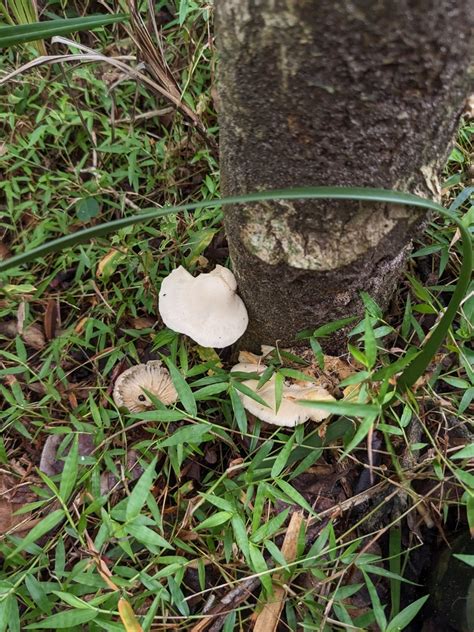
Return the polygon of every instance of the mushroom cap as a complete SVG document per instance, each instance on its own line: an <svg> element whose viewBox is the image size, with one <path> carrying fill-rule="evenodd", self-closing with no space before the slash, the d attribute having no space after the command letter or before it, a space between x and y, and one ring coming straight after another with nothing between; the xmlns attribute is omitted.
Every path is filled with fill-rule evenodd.
<svg viewBox="0 0 474 632"><path fill-rule="evenodd" d="M113 392L113 397L114 401L118 407L124 406L131 412L142 412L154 406L145 391L150 392L165 405L169 405L175 403L178 397L177 393L167 369L162 366L162 362L158 360L136 365L124 371L116 380Z"/></svg>
<svg viewBox="0 0 474 632"><path fill-rule="evenodd" d="M242 383L253 391L269 405L264 406L238 390L237 392L245 409L262 421L278 426L293 427L305 422L309 419L316 421L322 421L331 414L318 408L310 408L297 403L297 400L321 400L334 401L334 397L324 388L315 384L302 385L296 384L289 385L284 382L282 400L277 412L275 395L276 383L275 376L273 376L257 391L258 380L254 379L247 380ZM232 372L255 372L262 373L266 368L263 364L257 365L249 363L239 363L232 368Z"/></svg>
<svg viewBox="0 0 474 632"><path fill-rule="evenodd" d="M248 326L248 316L244 303L236 293L237 284L233 273L225 267L218 265L211 273L202 273L195 278L181 266L171 272L162 282L159 297L159 311L165 325L173 330L187 335L203 347L223 348L232 344L242 336Z"/></svg>

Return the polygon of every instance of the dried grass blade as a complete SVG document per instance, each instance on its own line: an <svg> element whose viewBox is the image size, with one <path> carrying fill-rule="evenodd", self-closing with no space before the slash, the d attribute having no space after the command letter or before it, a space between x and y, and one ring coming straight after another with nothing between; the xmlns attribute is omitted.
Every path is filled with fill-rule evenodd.
<svg viewBox="0 0 474 632"><path fill-rule="evenodd" d="M278 584L282 578L281 574L274 575L274 593L270 601L267 601L258 616L255 623L254 632L276 632L280 619L281 612L283 608L286 596L286 589L282 586ZM297 547L298 539L303 519L303 512L295 512L292 516L285 536L281 551L287 562L291 562L295 560L297 553Z"/></svg>

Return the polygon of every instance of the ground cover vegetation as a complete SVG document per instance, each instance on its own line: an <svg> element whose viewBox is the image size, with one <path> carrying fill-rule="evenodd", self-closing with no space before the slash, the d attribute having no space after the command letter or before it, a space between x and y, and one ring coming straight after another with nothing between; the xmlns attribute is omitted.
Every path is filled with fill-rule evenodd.
<svg viewBox="0 0 474 632"><path fill-rule="evenodd" d="M403 395L392 394L407 348L420 346L439 320L458 280L462 257L458 230L447 218L433 218L413 254L403 281L386 314L365 294L366 317L352 323L347 353L335 359L323 355L324 337L345 323L329 323L315 332L306 332L307 350L270 350L265 361L279 380L318 378L338 400L328 420L291 429L269 427L245 412L240 397L242 376L231 375L232 352L208 350L165 328L157 315L159 282L180 264L194 273L230 264L219 204L128 226L110 235L48 255L3 274L0 292L0 630L55 629L74 630L381 630L420 629L432 611L421 610L430 594L430 571L436 551L456 534L474 532L474 491L472 418L474 391L472 336L474 300L471 287L439 352L417 383ZM155 207L215 199L219 192L217 98L214 88L216 58L212 30L212 7L203 1L143 2L131 20L44 44L49 55L76 55L20 72L0 85L0 255L2 259L74 231ZM177 405L130 414L113 405L114 379L132 364L166 358L179 398ZM474 213L470 200L473 117L468 105L443 177L443 202L472 230ZM43 2L41 18L82 16L117 9L112 2ZM33 43L2 50L0 80L43 51Z"/></svg>

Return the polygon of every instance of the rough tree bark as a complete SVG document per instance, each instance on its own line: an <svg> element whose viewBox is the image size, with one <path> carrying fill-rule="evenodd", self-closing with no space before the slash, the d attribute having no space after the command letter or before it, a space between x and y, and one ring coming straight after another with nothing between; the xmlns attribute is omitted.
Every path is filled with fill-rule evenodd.
<svg viewBox="0 0 474 632"><path fill-rule="evenodd" d="M220 55L219 91L222 194L229 195L290 186L319 185L365 186L391 188L439 198L439 172L445 162L469 86L467 67L471 59L474 4L469 0L278 0L215 0L217 42ZM292 344L298 331L362 311L358 292L364 290L385 306L397 283L414 236L421 224L419 211L401 206L346 202L305 201L240 205L226 211L225 222L232 260L241 293L251 316L245 346L275 343Z"/></svg>

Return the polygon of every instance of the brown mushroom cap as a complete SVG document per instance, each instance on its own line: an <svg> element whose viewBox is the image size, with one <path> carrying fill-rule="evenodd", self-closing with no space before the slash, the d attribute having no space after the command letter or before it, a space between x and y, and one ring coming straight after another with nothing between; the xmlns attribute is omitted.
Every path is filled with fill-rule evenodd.
<svg viewBox="0 0 474 632"><path fill-rule="evenodd" d="M178 395L168 372L162 365L162 361L150 361L145 364L139 364L128 369L121 374L116 380L113 392L113 397L114 401L118 407L125 407L131 412L142 412L153 407L153 403L148 397L147 392L151 393L165 405L176 403Z"/></svg>

